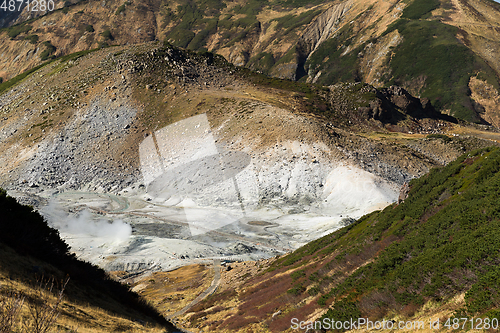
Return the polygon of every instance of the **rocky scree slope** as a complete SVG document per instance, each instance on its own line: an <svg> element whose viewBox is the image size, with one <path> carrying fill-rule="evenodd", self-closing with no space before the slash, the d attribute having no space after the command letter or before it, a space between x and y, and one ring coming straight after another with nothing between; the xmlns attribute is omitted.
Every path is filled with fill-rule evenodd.
<svg viewBox="0 0 500 333"><path fill-rule="evenodd" d="M145 186L140 164L139 145L152 133L172 123L195 115L206 114L219 144L227 149L245 152L264 165L284 168L283 161L287 161L286 173L291 174L298 164L321 169L323 173L340 164L355 165L398 186L412 178L426 172L430 167L450 161L464 150L493 143L473 137L457 137L450 140L425 138L426 134L445 132L457 126L424 107L419 100L381 91L362 84L349 84L323 88L274 79L233 67L218 56L185 52L169 46L163 47L154 43L126 48L118 47L96 51L85 56L79 54L48 64L2 94L0 105L1 176L2 186L25 193L39 193L45 190L79 190L117 193L127 188L143 191ZM413 131L424 134L406 134L385 140L382 135L389 130ZM287 185L269 195L284 199ZM276 171L267 171L263 166L262 176L272 179ZM416 118L411 116L414 112L428 114L429 118ZM399 108L394 96L407 100ZM268 193L265 185L261 193ZM319 186L321 182L312 181Z"/></svg>

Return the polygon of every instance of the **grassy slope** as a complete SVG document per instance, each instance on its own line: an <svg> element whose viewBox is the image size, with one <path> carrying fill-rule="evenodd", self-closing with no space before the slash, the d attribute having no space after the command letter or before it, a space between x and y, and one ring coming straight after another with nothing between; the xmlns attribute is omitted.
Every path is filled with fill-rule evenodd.
<svg viewBox="0 0 500 333"><path fill-rule="evenodd" d="M450 110L452 116L469 121L480 121L474 109L468 86L470 77L479 73L497 86L499 81L494 72L486 63L458 39L459 29L442 23L435 19L429 20L431 11L441 6L440 2L436 0L415 0L404 9L402 17L386 29L385 34L397 29L405 40L393 50L394 54L389 63L392 72L383 79L387 85L396 84L404 86L421 77L425 77L426 83L419 92L422 97L428 97L437 110ZM357 48L342 56L341 55L356 36L349 31L350 27L346 26L337 33L335 38L329 40L318 48L316 52L311 56L306 65L326 73L321 76L318 82L324 84L330 84L343 81L353 81L357 79L358 55L372 40L367 41Z"/></svg>
<svg viewBox="0 0 500 333"><path fill-rule="evenodd" d="M498 317L499 293L500 289L498 264L500 214L498 202L500 179L500 151L496 149L478 151L465 155L441 170L434 170L428 175L411 183L412 189L408 198L403 204L386 208L383 212L366 217L350 228L337 244L357 233L356 245L350 245L348 251L336 257L337 261L344 262L349 253L366 250L371 244L386 244L373 262L359 269L345 280L319 299L325 301L342 299L341 304L333 306L326 316L337 316L348 302L353 308L365 314L371 310L365 301L377 293L385 294L392 302L370 304L383 314L391 308L411 304L420 305L429 300L448 299L457 294L465 292L466 305L462 311L468 315L484 315Z"/></svg>
<svg viewBox="0 0 500 333"><path fill-rule="evenodd" d="M497 200L500 186L500 149L478 151L463 156L443 169L435 169L428 175L410 182L412 189L404 203L387 207L384 211L366 216L347 228L308 245L281 261L281 265L289 265L300 259L303 253L325 254L340 251L334 260L339 264L345 264L349 257L361 255L375 247L379 250L373 254L373 261L362 267L320 297L317 302L324 305L337 300L326 316L338 318L359 314L371 316L374 312L381 316L392 310L410 304L420 305L429 300L441 300L466 291L466 307L462 310L469 315L485 314L499 316L496 308L499 304L498 263L500 214ZM370 303L375 294L384 294L383 301Z"/></svg>
<svg viewBox="0 0 500 333"><path fill-rule="evenodd" d="M0 210L2 217L0 224L0 251L3 259L0 263L0 280L13 280L12 284L17 291L29 295L30 288L37 284L37 276L43 275L45 279L54 278L62 281L67 275L71 279L65 291L67 305L63 315L70 318L72 322L82 326L95 326L99 327L100 323L91 316L82 316L81 309L95 313L117 323L122 322L133 328L132 320L139 320L153 326L166 328L172 331L174 327L169 323L152 307L135 293L129 291L127 287L110 279L106 273L101 269L88 263L77 260L69 251L69 247L59 236L57 230L50 228L42 217L30 207L18 204L15 199L7 196L5 191L0 189ZM75 306L80 307L80 312L75 311ZM101 326L101 330L105 330L105 326Z"/></svg>
<svg viewBox="0 0 500 333"><path fill-rule="evenodd" d="M427 175L411 182L409 196L404 202L392 205L381 211L367 215L345 228L312 242L275 262L266 273L249 279L240 290L215 295L195 310L209 313L211 306L237 300L239 305L236 313L222 320L211 323L213 329L239 329L249 325L264 325L274 332L287 330L293 317L303 320L321 308L329 310L322 316L341 320L362 317L377 319L397 316L410 317L428 302L445 302L465 292L465 305L454 313L459 317L474 316L500 317L500 275L498 253L500 249L500 211L498 203L500 192L500 148L490 148L465 154L444 168L434 169ZM283 313L271 319L269 315L279 310Z"/></svg>
<svg viewBox="0 0 500 333"><path fill-rule="evenodd" d="M227 51L240 45L247 60L246 66L266 74L279 72L283 64L296 62L295 45L302 32L322 11L309 7L322 3L318 1L288 0L274 0L269 2L253 0L238 4L221 0L191 0L177 3L155 4L150 8L126 2L110 9L114 20L137 11L139 20L149 11L157 13L160 28L157 35L177 46L199 51L211 48L228 56L231 52ZM458 29L439 22L439 18L433 18L430 13L439 7L450 8L450 1L424 0L414 0L404 9L402 17L388 28L387 32L397 29L404 38L402 43L394 49L394 55L388 64L391 70L383 80L386 85L396 84L408 87L425 79L425 83L416 93L431 100L438 110L449 110L453 116L470 121L481 121L475 109L476 105L470 96L468 85L470 77L477 75L498 87L499 79L488 65L457 38L462 32ZM342 55L357 36L349 23L318 48L308 60L305 67L323 71L318 83L328 85L343 81L360 81L358 55L373 39L366 41L360 46ZM21 40L28 37L31 20L5 30L14 38ZM90 21L75 14L76 10L84 7L77 5L70 7L69 13L79 20L82 34ZM104 46L112 41L103 38L102 28L94 33ZM108 27L116 38L113 43L122 43L119 31ZM278 13L275 18L258 19L261 15L273 12ZM266 30L266 37L256 44ZM292 9L293 14L284 14ZM50 56L50 47L45 53Z"/></svg>
<svg viewBox="0 0 500 333"><path fill-rule="evenodd" d="M24 72L16 76L5 82L0 83L0 95L15 85L19 83L31 74L49 64L54 60L58 60L63 63L73 60L73 61L83 56L92 52L96 51L98 49L93 49L91 50L81 51L66 55L58 58L54 58L42 64Z"/></svg>

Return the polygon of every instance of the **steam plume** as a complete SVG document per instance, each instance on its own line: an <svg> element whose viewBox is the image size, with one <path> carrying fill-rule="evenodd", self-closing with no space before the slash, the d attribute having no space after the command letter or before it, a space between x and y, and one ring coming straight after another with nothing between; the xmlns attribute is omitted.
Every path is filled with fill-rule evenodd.
<svg viewBox="0 0 500 333"><path fill-rule="evenodd" d="M93 236L94 237L105 238L109 241L115 241L122 242L128 240L132 232L131 226L119 219L111 222L105 219L94 219L91 212L86 209L82 211L77 215L71 215L67 213L55 202L51 201L48 205L41 210L41 214L46 218L51 226L62 232L73 234Z"/></svg>

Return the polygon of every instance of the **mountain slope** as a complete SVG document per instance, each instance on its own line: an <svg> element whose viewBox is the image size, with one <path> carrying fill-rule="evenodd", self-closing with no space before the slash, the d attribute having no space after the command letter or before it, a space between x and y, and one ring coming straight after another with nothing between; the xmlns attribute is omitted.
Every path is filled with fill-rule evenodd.
<svg viewBox="0 0 500 333"><path fill-rule="evenodd" d="M429 98L437 109L462 119L499 125L497 103L491 102L498 98L500 67L497 55L500 48L498 26L500 15L500 4L487 0L457 1L415 0L409 3L401 1L380 2L372 1L322 2L280 1L264 2L256 0L243 2L229 2L220 0L179 2L173 1L124 2L111 0L101 3L88 0L57 10L37 19L6 29L1 36L1 50L4 55L0 61L0 77L7 79L40 63L40 59L110 44L136 43L158 39L193 50L207 50L222 55L235 65L248 67L276 77L306 80L328 85L344 81L361 81L380 87L397 84L410 91L413 95ZM480 93L487 88L489 94Z"/></svg>
<svg viewBox="0 0 500 333"><path fill-rule="evenodd" d="M465 151L497 143L500 136L492 128L459 124L454 119L436 112L427 102L413 97L399 87L378 90L366 84L340 84L328 88L272 78L233 66L221 57L208 53L197 53L154 42L126 47L113 47L70 55L50 62L33 72L0 84L0 183L16 198L41 210L53 226L57 226L79 256L107 270L164 270L223 256L236 256L241 259L269 257L298 247L339 227L346 215L356 218L395 201L401 186L412 178L425 174L430 168L448 163ZM172 137L179 125L203 129L212 137L201 144L195 133L189 132ZM186 210L196 216L205 216L208 221L193 232ZM212 155L223 158L231 167L227 176ZM193 164L174 154L180 151L190 158L209 153ZM96 230L95 223L107 231L111 220L113 232ZM228 225L217 224L221 214ZM225 177L232 177L236 184L225 181ZM166 163L156 163L160 155ZM74 227L74 221L85 228ZM195 170L206 165L209 169ZM241 241L247 250L241 250Z"/></svg>
<svg viewBox="0 0 500 333"><path fill-rule="evenodd" d="M198 248L201 242L247 242L232 247L269 256L305 243L350 222L345 215L357 217L396 200L398 189L411 179L426 173L433 167L447 164L463 153L500 142L499 134L491 127L462 123L433 109L426 100L416 98L398 86L382 89L360 83L345 83L326 87L268 77L233 65L213 53L195 53L157 42L136 45L112 47L72 54L49 62L31 72L0 85L0 182L14 195L33 206L43 207L52 199L61 201L72 215L87 208L100 218L127 219L134 228L125 245L102 243L92 234L80 238L75 250L108 269L138 271L164 269L212 257L237 255L226 248L211 246L210 251L185 254L179 243ZM319 304L331 305L336 297L349 296L350 289L329 292L340 283L349 283L348 276L361 265L366 264L391 243L426 226L435 212L424 210L430 199L435 206L447 202L448 193L432 193L437 181L421 191L431 191L432 198L422 194L415 208L406 201L398 206L391 205L384 213L369 215L351 227L316 241L275 263L270 272L257 277L241 288L225 289L202 305L199 318L213 314L215 318L203 322L214 326L218 331L267 320L280 309L280 302L287 304L268 326L276 331L288 328L296 304L304 305L302 314L320 317L328 311ZM187 119L191 132L201 127L201 118L209 124L202 132L211 135L215 151L228 152L236 157L230 171L246 169L245 177L235 177L241 195L228 196L232 207L243 204L250 220L234 222L249 228L251 236L220 228L211 234L193 235L186 220L170 222L173 214L199 199L197 209L213 209L223 207L227 189L212 181L220 175L190 170L191 162L175 166L173 174L188 174L179 184L195 188L190 202L169 194L170 179L149 164L151 152L164 154L173 145L191 157L203 144L189 132L170 130ZM481 164L493 169L497 152L496 148L470 168L464 158L430 177L454 170L472 182L475 177L468 174ZM397 310L405 299L421 302L401 290L389 295L388 307L381 306L380 315L393 308ZM471 184L451 177L457 187L451 195L459 196ZM220 299L230 299L236 303L221 310L210 308ZM177 156L165 154L164 161L172 164ZM358 311L366 311L365 305L348 303ZM440 292L440 285L431 280L431 291ZM359 297L370 297L371 289L362 289ZM397 218L397 233L387 224ZM467 290L453 284L453 293ZM403 285L408 293L419 286ZM381 276L380 280L392 282L391 276ZM210 159L202 158L199 164L209 164ZM173 141L168 131L178 134ZM378 239L371 237L374 231L380 234ZM310 223L313 217L323 223ZM68 232L70 241L78 238ZM435 299L435 293L422 301ZM160 144L168 147L160 152Z"/></svg>
<svg viewBox="0 0 500 333"><path fill-rule="evenodd" d="M379 86L395 83L404 87L417 96L427 97L438 110L445 111L457 117L471 121L479 121L485 111L472 100L469 92L470 79L477 76L484 84L493 85L498 92L499 75L497 58L492 56L492 50L498 46L498 7L496 3L466 2L453 3L436 1L416 0L403 9L398 3L399 16L390 25L383 28L383 32L375 31L380 24L369 25L370 11L375 11L376 7L366 11L351 23L340 27L334 38L321 45L314 53L310 54L304 64L308 79L324 84L342 80L361 80ZM488 41L489 48L478 47L479 43ZM480 11L475 10L475 5Z"/></svg>
<svg viewBox="0 0 500 333"><path fill-rule="evenodd" d="M205 301L185 317L190 325L202 325L221 332L265 329L272 332L291 331L293 317L303 322L318 320L350 321L359 318L403 322L421 317L425 314L434 320L440 318L442 329L449 317L459 318L484 316L490 318L499 318L498 252L500 248L498 229L500 221L497 201L500 170L500 150L494 147L465 154L444 168L432 170L429 174L410 182L407 197L381 211L367 215L344 228L308 244L292 253L267 264L263 262L255 263L259 268L246 275L234 275L231 288L225 288ZM441 317L432 317L441 311Z"/></svg>
<svg viewBox="0 0 500 333"><path fill-rule="evenodd" d="M217 56L185 52L172 47L153 43L126 48L120 47L99 50L86 55L78 53L50 63L25 78L5 82L0 89L7 89L2 95L0 132L2 164L1 183L13 191L41 192L45 186L62 189L120 190L142 181L139 146L149 134L175 122L197 114L206 113L221 141L237 150L253 148L251 154L261 160L258 149L270 149L277 144L301 138L305 143L324 142L335 157L324 163L345 159L360 165L368 171L401 184L415 175L420 175L430 167L456 158L464 150L489 145L493 142L463 136L445 142L425 139L426 134L452 132L460 127L425 104L398 87L379 91L367 85L359 84L336 85L329 89L270 78L234 67ZM387 140L381 134L388 131L407 133ZM236 142L245 142L246 146L236 146ZM490 136L494 141L496 133L491 132ZM254 117L261 118L259 122L253 121Z"/></svg>
<svg viewBox="0 0 500 333"><path fill-rule="evenodd" d="M155 309L125 286L113 280L102 270L90 264L76 259L74 255L69 253L69 246L59 238L59 233L48 225L44 219L30 207L20 205L14 198L7 196L5 190L0 190L0 210L2 217L0 224L0 251L2 259L0 263L0 275L2 300L13 292L26 299L25 306L16 322L15 327L22 322L27 325L35 319L27 308L33 309L37 307L37 302L47 301L51 303L53 297L37 291L37 286L43 285L52 279L56 281L56 288L62 288L57 283L66 279L70 279L64 290L65 297L59 308L62 317L56 322L60 329L76 328L80 331L89 332L108 332L124 329L136 332L145 330L155 332L166 330L173 333L175 327L164 319ZM6 308L1 308L0 317L3 323Z"/></svg>

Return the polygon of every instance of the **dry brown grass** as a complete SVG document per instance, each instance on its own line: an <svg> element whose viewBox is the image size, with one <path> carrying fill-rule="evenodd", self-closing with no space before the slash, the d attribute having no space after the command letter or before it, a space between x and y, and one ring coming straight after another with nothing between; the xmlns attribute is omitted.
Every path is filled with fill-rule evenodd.
<svg viewBox="0 0 500 333"><path fill-rule="evenodd" d="M58 283L63 277L54 267L29 257L21 256L11 249L0 244L0 255L2 259L0 263L0 301L2 310L7 310L9 318L13 318L13 323L9 324L12 330L0 330L0 332L36 332L34 318L43 319L54 319L46 332L68 332L89 333L112 332L148 332L155 333L166 332L162 327L149 324L144 325L131 313L129 318L121 317L108 310L91 305L95 300L91 299L92 294L85 290L76 290L72 287L72 293L78 293L81 301L77 302L61 293L64 284ZM108 303L110 309L120 305L111 300L102 300ZM37 272L47 277L43 281L35 278ZM0 325L2 325L2 313L6 311L0 311ZM39 324L39 328L44 326ZM52 275L55 279L51 280Z"/></svg>
<svg viewBox="0 0 500 333"><path fill-rule="evenodd" d="M164 315L178 311L188 304L209 287L213 279L213 269L204 265L190 265L168 272L157 272L140 280L131 285L135 288L139 287L138 292L155 306Z"/></svg>
<svg viewBox="0 0 500 333"><path fill-rule="evenodd" d="M78 304L66 300L62 289L55 293L55 285L45 282L41 287L35 288L31 285L2 277L1 282L3 287L1 291L5 291L1 302L5 309L10 310L7 314L12 321L7 325L0 327L2 332L54 332L58 331L67 332L91 333L124 331L131 332L165 332L161 327L145 326L130 319L118 317L102 309L82 304ZM2 322L2 314L0 314L0 325Z"/></svg>

